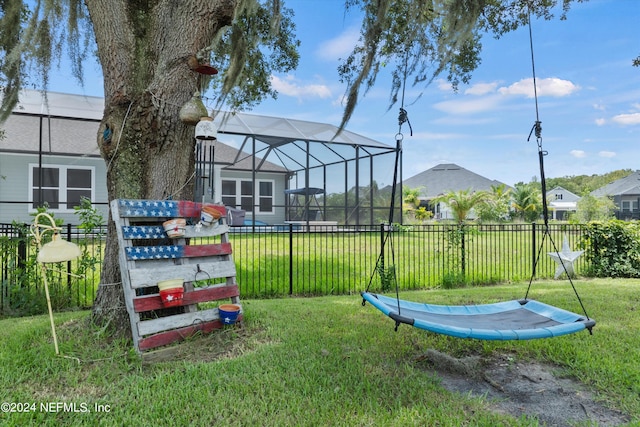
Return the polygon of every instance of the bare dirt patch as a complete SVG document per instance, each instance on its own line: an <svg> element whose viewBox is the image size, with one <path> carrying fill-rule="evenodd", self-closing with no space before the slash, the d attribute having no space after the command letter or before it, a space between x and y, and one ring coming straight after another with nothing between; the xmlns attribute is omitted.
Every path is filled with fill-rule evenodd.
<svg viewBox="0 0 640 427"><path fill-rule="evenodd" d="M515 361L510 356L500 355L488 359L475 356L458 359L434 350L430 350L415 359L427 369L434 370L447 390L466 395L486 398L492 410L519 418L524 416L536 420L543 425L559 427L581 425L618 426L629 422L631 417L606 407L596 399L594 394L585 385L574 379L560 376L561 368L533 361Z"/></svg>
<svg viewBox="0 0 640 427"><path fill-rule="evenodd" d="M228 358L234 358L252 351L263 345L270 344L263 337L263 331L257 328L246 327L242 322L204 335L198 334L174 345L145 353L142 360L146 363L151 363L187 360L198 362L208 362Z"/></svg>

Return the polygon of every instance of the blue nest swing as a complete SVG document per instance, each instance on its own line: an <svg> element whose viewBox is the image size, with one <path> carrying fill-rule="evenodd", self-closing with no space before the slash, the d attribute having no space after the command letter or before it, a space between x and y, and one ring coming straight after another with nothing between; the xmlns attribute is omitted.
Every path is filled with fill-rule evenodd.
<svg viewBox="0 0 640 427"><path fill-rule="evenodd" d="M534 300L523 299L480 305L467 305L457 306L428 304L408 301L368 292L362 292L363 301L367 301L398 324L403 323L428 331L460 338L472 338L482 340L525 340L556 337L581 331L585 329L591 330L595 324L594 319Z"/></svg>
<svg viewBox="0 0 640 427"><path fill-rule="evenodd" d="M406 324L428 331L460 338L470 338L482 340L526 340L556 337L585 330L591 332L597 322L589 317L564 263L561 257L560 262L569 279L570 283L584 313L581 315L528 298L529 292L542 251L545 238L549 238L556 252L560 254L549 232L547 200L542 196L542 206L545 232L533 268L531 279L524 299L501 302L491 304L454 306L448 305L437 305L401 300L398 295L398 284L396 279L396 298L369 292L373 277L379 266L384 264L384 245L393 233L393 227L389 227L380 255L366 291L362 292L363 306L367 302L395 321L397 329L400 324ZM546 195L546 187L543 157L548 153L542 149L541 124L539 117L534 65L533 75L536 112L536 120L529 134L528 142L535 131L538 151L542 195ZM399 131L396 137L396 157L389 215L389 224L393 224L394 207L398 177L399 156L401 151L402 133L402 126L406 121L411 129L406 110L400 107L399 122Z"/></svg>

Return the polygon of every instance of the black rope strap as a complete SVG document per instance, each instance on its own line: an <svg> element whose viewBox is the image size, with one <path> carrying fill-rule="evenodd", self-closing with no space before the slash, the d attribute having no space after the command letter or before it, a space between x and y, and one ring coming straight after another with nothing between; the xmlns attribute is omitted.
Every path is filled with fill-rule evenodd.
<svg viewBox="0 0 640 427"><path fill-rule="evenodd" d="M546 179L544 169L544 158L548 153L542 149L542 129L539 112L534 52L533 45L533 40L531 22L530 12L528 18L529 35L534 93L536 119L530 131L527 141L529 141L534 133L538 150L542 199L542 210L544 225L544 234L533 266L531 275L525 297L527 299L532 285L533 279L536 274L537 266L541 257L545 239L549 238L555 252L559 254L558 249L550 233L548 219L548 206L546 198ZM560 263L569 280L570 284L586 318L589 319L586 309L563 260L559 257ZM588 332L592 333L591 327Z"/></svg>

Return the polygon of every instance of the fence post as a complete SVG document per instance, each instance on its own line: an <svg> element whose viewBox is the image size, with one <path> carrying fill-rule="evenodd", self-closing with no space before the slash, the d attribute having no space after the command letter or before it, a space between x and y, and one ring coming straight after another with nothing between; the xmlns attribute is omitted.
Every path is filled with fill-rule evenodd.
<svg viewBox="0 0 640 427"><path fill-rule="evenodd" d="M463 280L466 282L466 253L465 232L466 234L465 228L465 224L461 222L460 226L461 250L461 271Z"/></svg>
<svg viewBox="0 0 640 427"><path fill-rule="evenodd" d="M380 272L384 272L385 266L385 223L381 223L380 226L380 245L379 266ZM388 227L392 227L391 223L390 225L389 223ZM392 232L391 228L388 232Z"/></svg>
<svg viewBox="0 0 640 427"><path fill-rule="evenodd" d="M532 254L532 273L531 277L534 277L536 273L536 267L537 253L536 232L536 223L532 221L532 248L531 246Z"/></svg>
<svg viewBox="0 0 640 427"><path fill-rule="evenodd" d="M67 261L67 275L66 273L67 279L67 286L69 293L69 297L71 297L72 293L72 283L71 277L72 279L71 272L72 268L71 267L71 261ZM71 225L69 222L67 225L67 241L71 241Z"/></svg>
<svg viewBox="0 0 640 427"><path fill-rule="evenodd" d="M289 295L293 295L293 224L289 223L288 225L289 237Z"/></svg>
<svg viewBox="0 0 640 427"><path fill-rule="evenodd" d="M24 269L26 265L27 255L27 246L28 234L25 235L24 230L28 230L28 225L25 223L23 228L18 228L18 250L17 257L18 255L17 264L19 269Z"/></svg>

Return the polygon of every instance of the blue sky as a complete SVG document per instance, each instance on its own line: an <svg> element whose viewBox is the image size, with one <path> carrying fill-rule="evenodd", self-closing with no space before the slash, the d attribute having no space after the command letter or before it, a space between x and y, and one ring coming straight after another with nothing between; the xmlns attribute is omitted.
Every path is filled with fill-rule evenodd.
<svg viewBox="0 0 640 427"><path fill-rule="evenodd" d="M640 68L631 66L632 60L640 54L640 0L593 0L573 5L566 21L533 20L532 29L543 148L547 153L545 167L547 177L600 174L623 168L640 169ZM489 34L483 40L482 64L474 73L470 85L461 85L456 94L444 80L436 80L428 87L406 88L405 106L413 129L412 137L407 126L403 127L404 179L441 163L454 163L486 177L512 185L520 181L528 182L539 175L536 142L526 140L536 117L533 93L531 57L528 28L522 28L495 41ZM294 10L298 37L302 42L300 67L293 73L273 76L273 83L279 93L278 100L269 100L254 109L254 113L323 122L338 125L342 117L344 88L339 82L337 70L340 58L346 57L358 39L360 24L359 16L344 13L343 0L285 0L284 4ZM359 103L347 129L394 146L398 125L398 104L388 111L389 76L383 72L372 90ZM84 88L70 85L68 76L62 71L52 78L51 90L100 96L102 86L96 65L88 64L89 77ZM391 176L381 180L390 183Z"/></svg>

